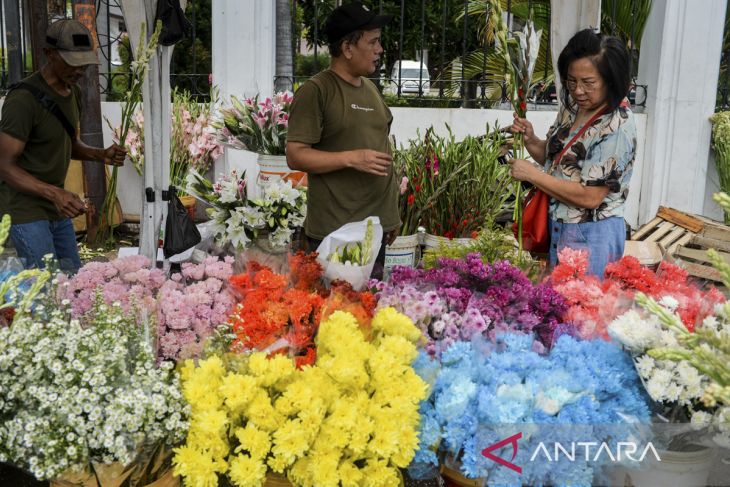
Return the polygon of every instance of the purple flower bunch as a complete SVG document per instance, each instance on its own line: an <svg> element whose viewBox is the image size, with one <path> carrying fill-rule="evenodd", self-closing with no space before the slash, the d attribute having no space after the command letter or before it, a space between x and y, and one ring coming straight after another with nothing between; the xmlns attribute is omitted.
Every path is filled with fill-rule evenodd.
<svg viewBox="0 0 730 487"><path fill-rule="evenodd" d="M483 264L479 254L473 253L462 259L440 258L435 268L424 270L397 266L393 269L389 282L374 282L379 301L378 307L392 306L410 317L422 331L428 342L426 347L429 353L437 355L455 341L470 340L477 333L491 340L495 339L496 335L506 332L535 333L545 348L551 346L567 306L562 297L547 284L533 284L520 269L504 261ZM561 334L566 331L563 324L560 328Z"/></svg>
<svg viewBox="0 0 730 487"><path fill-rule="evenodd" d="M198 356L202 350L205 338L212 334L217 326L227 322L229 313L235 303L235 299L225 285L233 273L233 257L225 257L222 262L216 257L208 257L201 264L184 263L180 274L175 274L163 284L158 294L157 317L158 345L160 358L179 360Z"/></svg>
<svg viewBox="0 0 730 487"><path fill-rule="evenodd" d="M227 257L223 260L211 256L199 264L184 263L180 273L174 274L168 279L162 270L150 268L149 260L143 256L131 256L107 262L93 262L86 265L73 277L60 275L57 296L60 301L69 300L72 316L83 321L92 308L96 294L100 292L106 304L120 303L125 312L134 314L140 322L156 319L159 358L177 360L196 356L202 350L204 339L212 333L218 325L227 322L228 314L235 303L235 297L228 291L227 283L233 272L233 257Z"/></svg>

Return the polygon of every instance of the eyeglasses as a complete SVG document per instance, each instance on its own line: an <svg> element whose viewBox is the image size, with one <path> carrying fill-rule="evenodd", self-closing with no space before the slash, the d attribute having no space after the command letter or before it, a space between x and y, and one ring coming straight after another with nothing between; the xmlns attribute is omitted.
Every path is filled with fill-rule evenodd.
<svg viewBox="0 0 730 487"><path fill-rule="evenodd" d="M579 86L585 93L589 93L595 91L600 86L600 82L595 80L593 81L586 81L568 80L564 83L569 91L576 91Z"/></svg>

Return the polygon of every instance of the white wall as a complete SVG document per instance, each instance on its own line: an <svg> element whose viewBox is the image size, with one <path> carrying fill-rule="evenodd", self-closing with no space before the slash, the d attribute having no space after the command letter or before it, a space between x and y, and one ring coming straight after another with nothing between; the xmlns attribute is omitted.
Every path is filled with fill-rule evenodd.
<svg viewBox="0 0 730 487"><path fill-rule="evenodd" d="M407 145L408 140L416 137L419 130L422 136L431 125L440 134L446 134L446 123L450 126L456 138L461 139L467 135L480 135L485 133L486 125L494 126L495 122L502 127L506 126L512 121L512 112L507 110L470 109L403 108L393 107L392 111L394 119L392 127L392 132L398 145ZM639 223L638 216L639 191L640 190L647 116L643 114L636 114L638 144L636 160L626 212L626 219L634 228ZM142 180L131 166L120 169L119 198L125 214L140 214L142 206L141 194ZM246 169L250 187L254 188L256 161L256 156L248 151L227 150L226 162L216 164L215 173L219 174L231 168ZM556 111L532 111L529 115L537 134L545 134L555 119ZM119 103L103 102L102 107L102 114L114 124L118 124L121 112ZM111 130L105 124L104 131L104 141L108 144L111 139Z"/></svg>

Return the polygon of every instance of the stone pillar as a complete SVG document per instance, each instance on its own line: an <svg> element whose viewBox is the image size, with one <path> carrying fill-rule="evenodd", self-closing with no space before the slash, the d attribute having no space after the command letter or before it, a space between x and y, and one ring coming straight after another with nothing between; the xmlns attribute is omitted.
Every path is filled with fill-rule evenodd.
<svg viewBox="0 0 730 487"><path fill-rule="evenodd" d="M213 81L220 91L221 101L228 102L230 96L247 97L259 94L261 99L272 95L274 90L276 33L275 2L254 0L212 0L212 59ZM249 188L255 189L255 181L257 174L256 155L246 151L226 149L225 156L217 161L215 169L216 174L233 169L246 170Z"/></svg>
<svg viewBox="0 0 730 487"><path fill-rule="evenodd" d="M550 44L552 65L555 76L555 85L558 94L560 93L561 85L558 73L557 61L560 53L567 44L571 37L579 31L589 27L600 28L601 0L551 0L551 9ZM562 102L558 96L559 104Z"/></svg>
<svg viewBox="0 0 730 487"><path fill-rule="evenodd" d="M643 167L636 167L635 171L641 171L641 187L639 216L640 224L652 220L660 204L693 213L703 213L707 189L711 126L708 120L714 111L727 0L655 0L643 35L637 84L647 85L647 101L648 125Z"/></svg>

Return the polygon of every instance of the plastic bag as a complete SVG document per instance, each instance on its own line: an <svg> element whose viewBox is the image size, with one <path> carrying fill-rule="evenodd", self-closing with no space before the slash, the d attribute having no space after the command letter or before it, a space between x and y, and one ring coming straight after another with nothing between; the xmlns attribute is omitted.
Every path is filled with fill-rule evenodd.
<svg viewBox="0 0 730 487"><path fill-rule="evenodd" d="M179 0L158 0L156 16L156 21L162 21L162 28L159 39L159 44L163 46L170 46L175 44L180 41L185 37L190 37L192 30L192 25L186 17L181 7Z"/></svg>
<svg viewBox="0 0 730 487"><path fill-rule="evenodd" d="M201 241L201 236L197 228L189 216L187 210L183 205L177 196L173 188L171 188L168 204L168 211L165 228L165 238L163 247L163 251L165 258L181 253L197 244Z"/></svg>
<svg viewBox="0 0 730 487"><path fill-rule="evenodd" d="M327 283L339 279L349 282L356 291L364 289L370 277L377 256L379 252L383 236L383 230L378 217L369 217L363 221L346 224L325 237L317 249L318 255L317 259L324 269L324 278ZM330 262L329 255L348 244L353 244L364 241L366 235L368 219L372 221L372 240L366 266L355 266L337 262Z"/></svg>

